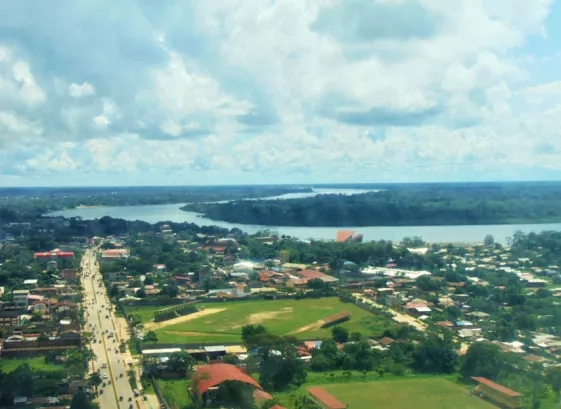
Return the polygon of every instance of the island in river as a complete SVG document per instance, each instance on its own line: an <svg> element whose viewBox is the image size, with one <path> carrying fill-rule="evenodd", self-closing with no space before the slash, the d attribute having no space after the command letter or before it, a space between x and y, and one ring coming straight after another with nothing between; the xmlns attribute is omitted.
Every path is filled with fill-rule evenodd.
<svg viewBox="0 0 561 409"><path fill-rule="evenodd" d="M561 182L512 182L508 183L469 183L390 185L380 186L381 191L350 195L328 194L294 200L237 200L219 203L194 203L183 206L181 210L197 212L208 218L233 223L272 226L307 226L311 227L364 226L427 226L512 224L561 222Z"/></svg>

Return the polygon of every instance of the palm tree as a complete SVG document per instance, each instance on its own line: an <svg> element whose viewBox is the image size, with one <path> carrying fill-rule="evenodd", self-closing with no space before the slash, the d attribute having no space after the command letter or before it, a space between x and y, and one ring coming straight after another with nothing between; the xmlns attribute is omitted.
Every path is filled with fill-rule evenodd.
<svg viewBox="0 0 561 409"><path fill-rule="evenodd" d="M92 373L89 378L88 381L91 385L93 385L97 394L97 389L99 385L103 382L100 374L99 371Z"/></svg>

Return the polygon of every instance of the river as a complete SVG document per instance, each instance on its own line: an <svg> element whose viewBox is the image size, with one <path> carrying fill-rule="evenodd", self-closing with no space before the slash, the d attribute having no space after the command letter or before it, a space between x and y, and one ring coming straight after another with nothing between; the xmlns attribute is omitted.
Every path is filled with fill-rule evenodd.
<svg viewBox="0 0 561 409"><path fill-rule="evenodd" d="M364 235L364 240L386 240L399 241L405 237L418 236L429 242L481 242L486 234L492 234L497 242L505 244L507 238L519 230L526 233L533 232L537 233L546 230L561 230L561 223L543 224L449 226L441 226L357 227L350 226L342 227L305 227L283 226L266 226L237 224L212 220L193 212L187 212L180 210L181 204L161 205L115 206L70 209L52 213L49 215L69 217L80 217L84 219L93 219L107 216L129 220L139 220L151 223L164 221L177 222L188 222L200 225L215 225L229 229L238 228L251 234L265 229L304 240L311 239L335 239L337 230L353 230ZM351 194L364 193L369 190L345 189L316 189L310 193L296 193L263 199L288 199L309 197L320 194Z"/></svg>

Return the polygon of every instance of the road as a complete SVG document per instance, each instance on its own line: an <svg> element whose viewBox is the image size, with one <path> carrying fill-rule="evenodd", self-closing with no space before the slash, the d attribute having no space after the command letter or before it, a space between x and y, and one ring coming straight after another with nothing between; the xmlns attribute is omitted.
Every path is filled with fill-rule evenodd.
<svg viewBox="0 0 561 409"><path fill-rule="evenodd" d="M410 325L420 331L424 331L427 327L425 323L420 320L413 317L407 314L399 312L389 308L386 310L391 314L394 321ZM359 297L359 301L369 304L375 307L380 309L384 309L385 307L377 303L371 299L363 297Z"/></svg>
<svg viewBox="0 0 561 409"><path fill-rule="evenodd" d="M82 261L82 284L84 288L84 305L86 320L86 330L93 333L91 347L96 357L91 366L91 371L100 371L104 382L99 388L99 394L97 400L101 409L141 409L145 406L140 398L135 398L133 390L128 380L126 355L119 353L119 344L122 334L114 325L117 321L107 297L107 293L100 274L94 250L90 249L85 252Z"/></svg>

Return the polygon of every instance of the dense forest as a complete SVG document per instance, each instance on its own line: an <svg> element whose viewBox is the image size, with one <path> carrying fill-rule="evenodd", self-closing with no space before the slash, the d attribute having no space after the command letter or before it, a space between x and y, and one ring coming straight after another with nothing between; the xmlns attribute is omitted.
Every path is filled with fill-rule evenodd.
<svg viewBox="0 0 561 409"><path fill-rule="evenodd" d="M82 206L116 206L139 205L154 205L196 202L205 202L276 196L290 193L309 192L313 190L309 187L271 186L169 186L165 187L74 187L48 188L0 188L0 222L18 222L31 221L49 212Z"/></svg>
<svg viewBox="0 0 561 409"><path fill-rule="evenodd" d="M542 183L421 184L392 186L382 191L351 195L326 194L303 199L250 201L240 200L223 203L192 204L184 206L183 210L199 212L212 219L235 223L277 226L400 226L445 225L509 224L526 223L550 223L561 222L561 183Z"/></svg>

